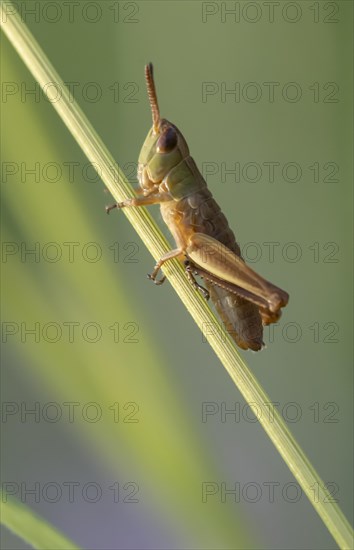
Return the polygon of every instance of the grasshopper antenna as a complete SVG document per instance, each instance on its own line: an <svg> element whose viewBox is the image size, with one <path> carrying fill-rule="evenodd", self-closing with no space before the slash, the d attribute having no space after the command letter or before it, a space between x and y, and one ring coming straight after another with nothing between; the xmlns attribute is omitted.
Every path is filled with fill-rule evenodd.
<svg viewBox="0 0 354 550"><path fill-rule="evenodd" d="M153 75L153 66L151 62L145 66L145 75L148 93L152 116L154 131L157 133L160 120L160 115L157 98L154 80Z"/></svg>

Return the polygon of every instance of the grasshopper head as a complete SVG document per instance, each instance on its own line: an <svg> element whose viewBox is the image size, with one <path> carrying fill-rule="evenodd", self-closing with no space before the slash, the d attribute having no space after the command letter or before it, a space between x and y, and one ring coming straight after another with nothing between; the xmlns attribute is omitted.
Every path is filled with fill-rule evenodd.
<svg viewBox="0 0 354 550"><path fill-rule="evenodd" d="M175 166L184 158L189 155L189 150L186 142L183 136L176 126L160 116L153 74L153 67L151 63L145 66L145 74L148 94L152 115L153 125L146 138L139 156L138 177L141 187L147 189L153 185L160 184L169 171Z"/></svg>

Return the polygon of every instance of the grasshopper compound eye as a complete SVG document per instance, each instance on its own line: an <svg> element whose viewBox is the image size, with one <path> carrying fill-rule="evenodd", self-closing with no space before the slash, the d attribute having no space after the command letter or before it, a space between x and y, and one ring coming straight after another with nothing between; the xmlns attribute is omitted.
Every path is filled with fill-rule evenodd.
<svg viewBox="0 0 354 550"><path fill-rule="evenodd" d="M171 151L176 147L178 139L177 134L173 127L169 126L162 134L158 140L157 143L157 152L160 153L167 153Z"/></svg>

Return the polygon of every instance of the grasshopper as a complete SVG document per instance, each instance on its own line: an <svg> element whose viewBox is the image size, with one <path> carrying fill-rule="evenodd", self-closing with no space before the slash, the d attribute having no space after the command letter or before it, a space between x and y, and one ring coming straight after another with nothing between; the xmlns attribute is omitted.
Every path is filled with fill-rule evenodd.
<svg viewBox="0 0 354 550"><path fill-rule="evenodd" d="M175 241L176 247L160 258L149 278L157 284L162 284L166 278L157 279L158 272L165 262L173 258L185 259L185 272L192 285L208 299L211 298L227 330L239 347L256 351L260 350L264 344L263 339L263 325L276 322L281 314L281 308L287 305L289 297L287 293L264 279L249 267L242 259L240 249L224 215L213 197L189 152L188 146L182 134L175 125L160 116L153 74L153 68L151 63L145 66L145 76L153 123L140 152L138 164L138 180L141 187L136 190L137 196L106 208L107 213L114 208L135 207L145 205L160 204L161 214ZM204 278L206 289L197 283L195 276Z"/></svg>

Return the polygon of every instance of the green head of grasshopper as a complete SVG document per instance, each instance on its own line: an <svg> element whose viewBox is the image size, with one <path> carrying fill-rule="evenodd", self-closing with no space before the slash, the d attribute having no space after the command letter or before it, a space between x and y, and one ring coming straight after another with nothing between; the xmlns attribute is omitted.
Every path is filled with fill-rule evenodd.
<svg viewBox="0 0 354 550"><path fill-rule="evenodd" d="M183 136L176 126L160 116L153 76L153 68L151 63L145 66L145 73L147 88L152 114L153 125L148 134L143 145L139 156L138 165L138 177L140 185L144 191L151 191L153 187L158 187L173 168L180 164L182 160L189 156L189 150L186 142ZM173 189L169 188L170 191L173 195Z"/></svg>

